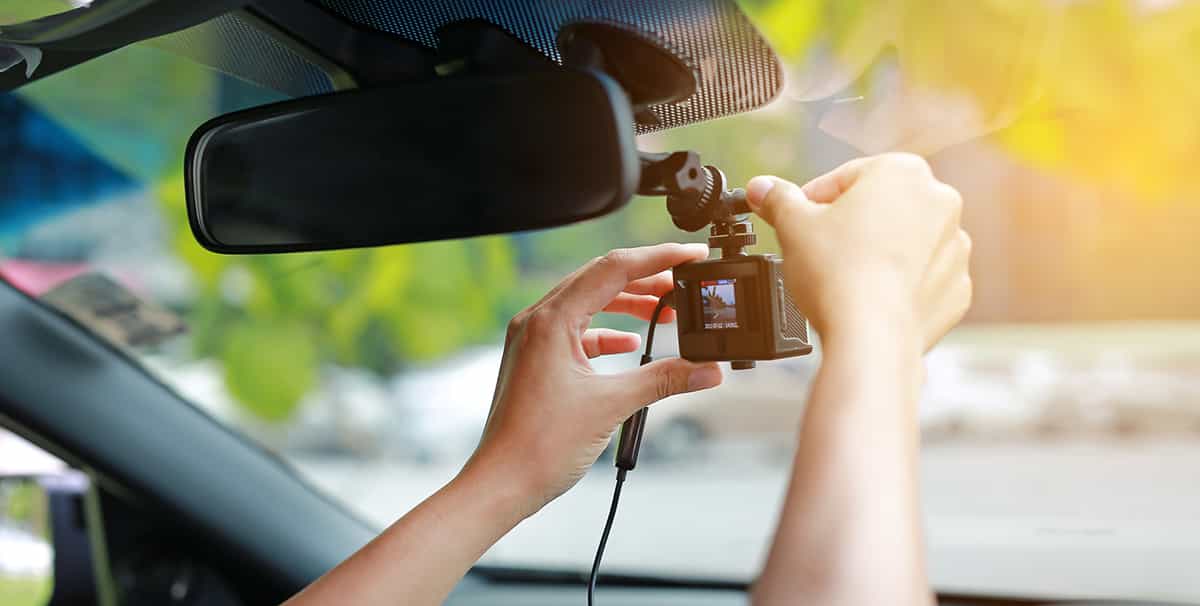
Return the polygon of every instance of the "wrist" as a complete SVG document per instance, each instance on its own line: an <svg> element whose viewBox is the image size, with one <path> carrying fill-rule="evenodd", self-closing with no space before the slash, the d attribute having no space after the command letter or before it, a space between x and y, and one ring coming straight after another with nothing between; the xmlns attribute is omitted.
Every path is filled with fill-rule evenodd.
<svg viewBox="0 0 1200 606"><path fill-rule="evenodd" d="M923 348L923 341L916 317L910 310L884 305L867 305L855 310L847 310L834 321L815 328L821 341L822 349L825 354L850 349L866 355L877 350L919 359Z"/></svg>
<svg viewBox="0 0 1200 606"><path fill-rule="evenodd" d="M520 466L507 465L493 457L483 456L477 452L450 483L471 494L471 497L487 504L488 508L511 522L513 526L537 512L542 506L541 496L523 471Z"/></svg>
<svg viewBox="0 0 1200 606"><path fill-rule="evenodd" d="M824 288L820 313L811 320L825 349L832 347L855 346L883 340L912 343L919 353L922 347L917 313L914 307L914 296L898 271L855 271L837 284Z"/></svg>
<svg viewBox="0 0 1200 606"><path fill-rule="evenodd" d="M891 297L878 296L861 298L841 306L838 313L820 326L815 326L819 337L824 365L850 365L859 371L894 371L907 377L914 389L919 389L924 380L924 368L922 360L924 341L916 314L906 297L897 296Z"/></svg>

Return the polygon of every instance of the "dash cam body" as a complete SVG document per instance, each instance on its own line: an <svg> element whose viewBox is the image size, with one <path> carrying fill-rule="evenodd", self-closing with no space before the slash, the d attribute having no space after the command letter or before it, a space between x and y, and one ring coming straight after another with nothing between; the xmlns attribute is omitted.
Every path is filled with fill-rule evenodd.
<svg viewBox="0 0 1200 606"><path fill-rule="evenodd" d="M780 259L771 255L735 255L723 258L685 264L673 268L674 294L680 355L692 361L732 361L736 367L751 367L754 360L769 360L808 354L813 350L809 341L807 320L796 308L784 285Z"/></svg>
<svg viewBox="0 0 1200 606"><path fill-rule="evenodd" d="M687 231L696 231L710 225L708 243L710 248L721 251L721 258L685 264L673 268L674 293L680 356L693 361L730 361L734 370L754 368L756 360L771 360L811 353L807 320L796 308L784 285L780 259L771 255L748 254L745 249L757 243L752 223L743 216L750 211L743 189L725 190L725 175L713 166L701 166L695 152L678 152L659 156L646 156L643 177L657 187L643 187L642 193L666 192L668 209L675 225Z"/></svg>
<svg viewBox="0 0 1200 606"><path fill-rule="evenodd" d="M745 189L727 189L725 174L716 167L701 164L698 154L690 150L670 153L640 153L642 173L637 193L648 196L665 195L672 222L683 231L695 232L709 226L708 247L721 252L720 258L683 264L673 268L673 291L670 296L676 311L680 357L695 361L730 361L732 370L754 369L757 360L772 360L812 353L807 320L797 309L783 283L782 260L771 255L748 254L745 249L758 243L752 224L745 216L750 212ZM645 407L623 422L614 463L619 469L619 480L636 465L647 414ZM656 311L647 339L647 349L641 364L651 362L649 347L658 315ZM667 299L660 299L659 312Z"/></svg>

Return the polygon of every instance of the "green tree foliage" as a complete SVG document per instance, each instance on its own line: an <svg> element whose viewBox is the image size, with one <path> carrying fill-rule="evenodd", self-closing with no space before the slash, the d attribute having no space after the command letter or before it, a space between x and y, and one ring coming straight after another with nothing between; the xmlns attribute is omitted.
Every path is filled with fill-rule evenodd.
<svg viewBox="0 0 1200 606"><path fill-rule="evenodd" d="M231 395L251 413L267 421L283 421L290 417L303 396L320 383L322 368L336 365L366 368L385 376L406 364L436 359L469 344L492 340L507 320L527 298L528 285L519 279L513 246L508 238L489 238L408 246L308 254L233 257L212 254L198 246L188 228L180 170L185 143L197 125L219 113L238 108L222 106L222 88L231 85L229 78L158 49L139 46L121 50L23 90L22 94L123 171L144 182L156 184L172 250L190 270L193 293L187 308L194 356L219 360ZM263 103L279 98L268 91L249 95Z"/></svg>
<svg viewBox="0 0 1200 606"><path fill-rule="evenodd" d="M192 272L194 296L187 310L195 355L220 361L232 394L253 414L273 422L287 419L329 366L363 367L385 376L410 363L437 359L467 344L496 341L506 320L569 270L610 248L670 240L703 241L706 234L681 234L671 225L660 199L636 199L620 213L576 226L516 236L312 254L229 257L207 253L196 244L187 226L179 167L184 141L197 124L224 110L215 73L163 52L140 47L115 53L28 88L25 93L125 171L146 182L157 183L173 251ZM1200 80L1193 74L1200 47L1200 5L1188 2L1009 0L823 0L747 0L741 3L783 58L789 74L789 96L812 102L844 93L851 86L870 99L881 60L890 57L902 68L906 87L969 100L992 141L1020 162L1100 188L1126 191L1131 201L1196 194L1190 163L1200 155L1200 122L1193 115L1200 102ZM739 184L755 174L774 173L801 180L845 158L830 152L832 138L818 139L819 105L788 98L758 112L642 137L638 145L647 150L696 149ZM769 231L760 226L760 251L774 250ZM633 329L638 323L605 319L611 325Z"/></svg>
<svg viewBox="0 0 1200 606"><path fill-rule="evenodd" d="M830 79L829 70L813 70L813 58L830 59L845 72L857 78L882 56L895 52L910 86L967 95L982 113L1003 126L995 140L1026 163L1149 200L1198 192L1191 165L1200 152L1200 122L1193 117L1200 100L1200 81L1194 75L1200 48L1200 4L1189 2L1002 0L963 2L956 0L840 0L821 2L747 1L743 4L789 64L793 91L821 90L815 80Z"/></svg>
<svg viewBox="0 0 1200 606"><path fill-rule="evenodd" d="M6 480L0 487L0 510L1 518L24 528L36 528L41 529L44 525L44 520L38 519L46 514L44 499L44 494L39 486L31 480Z"/></svg>
<svg viewBox="0 0 1200 606"><path fill-rule="evenodd" d="M524 300L510 238L496 237L392 247L287 255L223 256L207 252L196 243L187 226L181 179L168 180L161 189L163 208L175 230L173 248L192 270L196 291L191 316L196 356L220 359L229 391L256 416L273 421L286 420L304 395L318 383L321 368L326 365L363 367L385 375L396 371L406 363L437 359L471 343L491 341Z"/></svg>

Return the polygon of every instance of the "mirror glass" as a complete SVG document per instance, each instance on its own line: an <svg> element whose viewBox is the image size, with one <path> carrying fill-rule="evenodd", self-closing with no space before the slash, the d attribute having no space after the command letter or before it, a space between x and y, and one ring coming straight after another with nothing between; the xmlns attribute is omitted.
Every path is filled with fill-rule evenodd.
<svg viewBox="0 0 1200 606"><path fill-rule="evenodd" d="M458 76L388 88L345 92L284 102L223 116L202 126L189 142L186 171L189 214L197 240L213 251L229 253L283 252L357 247L464 237L551 227L606 214L627 203L637 185L638 167L631 112L625 94L613 81L600 74L562 69L501 76Z"/></svg>

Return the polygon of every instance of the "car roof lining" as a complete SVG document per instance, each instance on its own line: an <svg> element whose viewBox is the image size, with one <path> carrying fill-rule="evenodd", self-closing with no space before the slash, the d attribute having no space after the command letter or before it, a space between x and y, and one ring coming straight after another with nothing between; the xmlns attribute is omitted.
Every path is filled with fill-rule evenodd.
<svg viewBox="0 0 1200 606"><path fill-rule="evenodd" d="M591 0L440 0L436 1L374 0L220 0L198 3L191 0L107 0L91 9L79 9L7 28L0 35L0 43L35 46L43 51L42 61L28 78L21 68L0 72L0 90L11 90L142 39L225 72L294 97L326 93L356 86L374 86L432 77L437 30L453 22L479 19L494 23L555 62L561 61L555 34L561 26L579 22L615 23L658 37L665 46L699 71L699 87L693 96L681 102L651 105L644 114L654 118L636 124L639 135L757 109L775 99L783 87L783 71L776 54L733 0L666 0L654 3L598 2ZM57 27L37 27L38 22L57 22ZM90 20L90 28L74 24Z"/></svg>
<svg viewBox="0 0 1200 606"><path fill-rule="evenodd" d="M222 15L244 4L243 0L215 0L200 2L189 0L106 0L85 8L78 8L24 23L7 25L0 29L0 47L14 45L36 47L42 51L42 59L30 76L22 69L10 69L0 73L0 90L9 91L133 43L179 31Z"/></svg>

